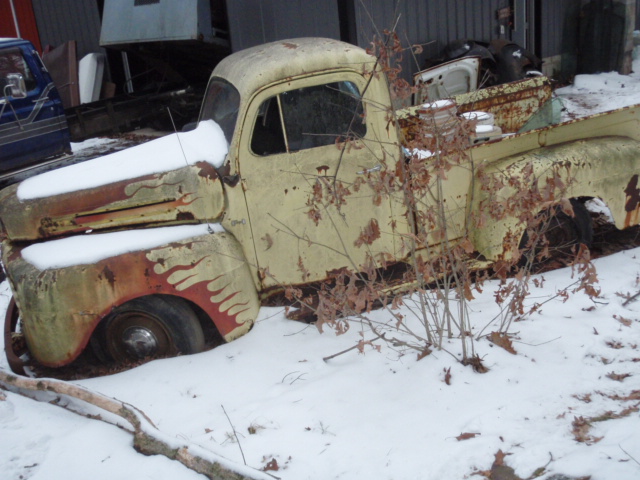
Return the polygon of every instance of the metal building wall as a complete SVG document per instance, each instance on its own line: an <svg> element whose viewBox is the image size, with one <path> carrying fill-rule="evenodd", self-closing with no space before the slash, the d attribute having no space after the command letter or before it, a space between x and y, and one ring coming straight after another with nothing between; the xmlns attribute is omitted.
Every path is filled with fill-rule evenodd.
<svg viewBox="0 0 640 480"><path fill-rule="evenodd" d="M96 0L32 0L41 41L43 48L47 45L58 46L68 41L77 40L77 54L79 59L88 53L102 51L99 45L100 29L100 15Z"/></svg>
<svg viewBox="0 0 640 480"><path fill-rule="evenodd" d="M268 0L227 0L227 9L232 50L235 51L268 42L286 38L319 36L340 39L340 27L338 13L338 5L336 0Z"/></svg>
<svg viewBox="0 0 640 480"><path fill-rule="evenodd" d="M540 55L543 57L550 57L563 54L575 54L577 46L577 38L580 4L580 0L541 0L540 5L540 22L541 32L536 32L540 45Z"/></svg>
<svg viewBox="0 0 640 480"><path fill-rule="evenodd" d="M355 4L359 46L367 46L375 34L385 29L392 29L397 18L396 30L405 44L422 44L424 48L423 53L414 58L405 58L403 68L413 73L423 67L425 59L436 56L451 40L468 39L488 41L499 36L496 13L498 9L509 6L510 0L383 0L359 0Z"/></svg>

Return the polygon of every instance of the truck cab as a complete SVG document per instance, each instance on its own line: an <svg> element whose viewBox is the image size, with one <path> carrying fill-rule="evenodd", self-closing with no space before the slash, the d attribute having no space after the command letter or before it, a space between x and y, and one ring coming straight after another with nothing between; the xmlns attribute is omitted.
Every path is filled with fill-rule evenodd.
<svg viewBox="0 0 640 480"><path fill-rule="evenodd" d="M59 95L49 74L32 44L28 41L20 39L0 39L0 173L9 172L34 163L46 158L70 152L70 138L63 106Z"/></svg>

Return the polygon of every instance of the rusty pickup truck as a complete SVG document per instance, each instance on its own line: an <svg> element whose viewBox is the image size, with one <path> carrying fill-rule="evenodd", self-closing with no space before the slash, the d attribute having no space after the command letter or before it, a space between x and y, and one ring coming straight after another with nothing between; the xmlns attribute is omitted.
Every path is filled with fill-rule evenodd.
<svg viewBox="0 0 640 480"><path fill-rule="evenodd" d="M373 257L401 263L408 256L401 239L412 234L403 203L389 197L372 203L371 182L357 182L390 172L407 153L401 132L388 121L392 103L387 77L376 69L376 59L358 47L332 40L314 38L275 42L236 53L221 61L212 73L196 130L167 137L89 162L40 175L6 189L0 194L0 216L3 237L2 259L14 296L5 320L5 345L12 369L22 368L10 345L12 334L23 335L32 358L49 367L68 365L89 345L106 361L125 362L148 357L199 352L216 335L228 342L250 331L263 298L284 286L324 281L330 272L345 266L357 268ZM545 109L552 95L546 79L539 77L455 97L459 112L481 109L492 114L500 133L483 142L469 142L467 157L476 165L484 165L484 171L499 171L513 165L528 164L541 171L558 161L572 178L564 199L579 204L596 197L607 204L619 229L638 223L637 179L640 172L640 108L632 107L557 125L536 125L532 115ZM483 205L483 192L473 183L473 170L462 164L448 172L442 189L449 219L460 228L447 229L453 242L467 226L465 215ZM514 217L491 220L468 235L478 256L490 262L503 257L503 236L524 233ZM361 189L339 208L330 206L322 212L326 220L319 223L306 206L318 177L334 177L345 186L360 183ZM366 248L358 248L353 241L374 220L382 233ZM417 119L415 107L397 112L401 119ZM351 138L350 148L336 148L337 137Z"/></svg>

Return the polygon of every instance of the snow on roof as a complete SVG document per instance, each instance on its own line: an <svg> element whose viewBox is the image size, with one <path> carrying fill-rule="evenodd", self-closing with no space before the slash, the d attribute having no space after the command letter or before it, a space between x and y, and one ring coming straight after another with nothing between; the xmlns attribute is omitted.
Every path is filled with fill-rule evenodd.
<svg viewBox="0 0 640 480"><path fill-rule="evenodd" d="M217 168L222 165L229 148L222 130L212 119L200 123L194 131L173 134L124 150L32 177L21 183L17 190L17 195L20 200L34 199L91 188L146 175L173 170L201 161L208 162Z"/></svg>
<svg viewBox="0 0 640 480"><path fill-rule="evenodd" d="M31 245L22 250L22 258L40 270L69 267L77 265L93 264L104 259L130 252L145 250L193 237L225 231L220 224L199 224L164 227L148 229L140 229L97 234L75 236Z"/></svg>

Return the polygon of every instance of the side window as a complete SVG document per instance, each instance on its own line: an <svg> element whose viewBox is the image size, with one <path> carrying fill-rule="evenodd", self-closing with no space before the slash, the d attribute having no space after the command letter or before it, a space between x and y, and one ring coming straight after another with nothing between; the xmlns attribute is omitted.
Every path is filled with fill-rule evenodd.
<svg viewBox="0 0 640 480"><path fill-rule="evenodd" d="M358 137L365 136L366 126L363 119L363 107L360 94L356 86L351 82L336 82L288 91L268 99L261 105L256 123L254 127L251 144L252 152L264 156L273 154L298 151L316 147L334 144L337 138Z"/></svg>
<svg viewBox="0 0 640 480"><path fill-rule="evenodd" d="M257 120L253 131L251 143L251 149L254 153L263 156L287 152L282 126L282 122L280 112L280 99L278 95L265 100L260 107Z"/></svg>
<svg viewBox="0 0 640 480"><path fill-rule="evenodd" d="M4 96L4 88L7 84L6 78L8 74L20 73L23 77L28 91L33 90L37 85L32 73L25 60L20 49L10 49L0 52L0 96Z"/></svg>

